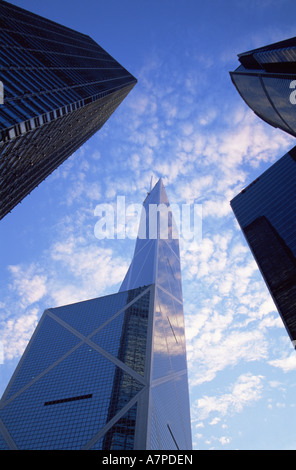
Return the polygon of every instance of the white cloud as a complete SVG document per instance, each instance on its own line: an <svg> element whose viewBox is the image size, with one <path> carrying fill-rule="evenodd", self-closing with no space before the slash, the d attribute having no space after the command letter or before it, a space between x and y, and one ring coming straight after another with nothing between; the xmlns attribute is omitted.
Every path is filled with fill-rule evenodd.
<svg viewBox="0 0 296 470"><path fill-rule="evenodd" d="M231 208L229 203L229 199L219 197L214 197L213 199L205 201L203 204L203 216L205 217L210 216L219 218L224 217L229 214L231 213Z"/></svg>
<svg viewBox="0 0 296 470"><path fill-rule="evenodd" d="M206 326L200 334L194 339L189 342L187 350L188 359L190 374L190 383L192 387L211 381L216 377L217 373L230 366L232 367L242 361L249 362L262 360L267 358L268 344L262 332L255 330L248 330L246 331L240 330L228 332L228 328L231 323L233 316L229 313L223 321L218 326L219 319L218 315L214 315L208 322Z"/></svg>
<svg viewBox="0 0 296 470"><path fill-rule="evenodd" d="M135 89L135 91L131 96L128 102L128 107L131 108L133 115L141 115L145 113L149 104L149 96L139 92Z"/></svg>
<svg viewBox="0 0 296 470"><path fill-rule="evenodd" d="M281 322L256 264L248 248L237 242L237 235L229 230L223 233L205 237L199 245L194 243L182 244L181 256L183 269L183 282L185 290L185 301L196 289L196 293L189 303L185 302L187 351L190 374L190 383L192 388L200 384L212 381L220 371L243 362L262 361L268 359L270 343L269 336L271 328L283 327Z"/></svg>
<svg viewBox="0 0 296 470"><path fill-rule="evenodd" d="M219 437L219 442L223 445L229 444L231 441L231 439L229 437L223 436L220 439Z"/></svg>
<svg viewBox="0 0 296 470"><path fill-rule="evenodd" d="M20 302L23 308L38 301L46 294L47 290L47 278L45 274L38 267L32 264L27 267L25 267L18 265L12 265L8 267L13 279L10 285L10 289L14 290L18 295L20 299Z"/></svg>
<svg viewBox="0 0 296 470"><path fill-rule="evenodd" d="M263 384L262 384L264 377L260 375L258 376L252 375L250 373L239 376L237 382L232 387L229 393L224 394L219 397L215 396L205 396L196 400L193 404L193 414L194 420L206 420L212 413L216 413L216 418L223 416L241 412L244 407L248 406L261 399L262 395Z"/></svg>
<svg viewBox="0 0 296 470"><path fill-rule="evenodd" d="M206 126L212 123L212 122L217 116L217 110L213 108L212 109L208 109L206 113L203 113L201 117L199 118L199 122L202 126Z"/></svg>
<svg viewBox="0 0 296 470"><path fill-rule="evenodd" d="M259 281L258 269L247 248L236 235L239 231L231 219L230 199L250 181L252 170L262 163L272 163L290 143L290 139L282 133L268 128L243 104L226 113L220 102L209 107L206 112L196 109L196 77L190 72L181 77L186 89L182 94L175 93L172 82L155 86L150 77L160 71L161 61L155 58L147 62L138 75L141 87L136 88L127 101L124 130L130 129L118 146L117 136L108 137L108 156L103 158L103 152L84 146L58 170L54 177L69 181L64 200L70 205L79 202L88 208L90 201L115 200L117 195L129 195L138 204L149 188L151 175L164 178L172 202L201 202L203 207L204 236L201 243L182 243L183 284L190 294L185 300L190 309L186 312L186 333L191 387L212 381L222 371L237 364L269 359L268 330L279 326L280 321L267 292ZM107 246L94 242L82 227L86 211L75 220L75 238L73 234L74 217L69 222L69 232L63 231L36 265L10 267L11 288L20 299L23 309L46 297L53 307L101 295L123 280L129 261L112 243ZM260 399L263 378L247 374L240 377L230 392L219 396L205 396L193 404L200 418L205 420L213 411L219 414L210 423L217 424L221 416L241 411L243 407ZM32 306L26 313L17 311L2 327L9 358L20 354L34 327L38 314ZM291 358L269 361L270 365L287 371L296 369L295 359ZM228 442L228 437L221 437L221 445ZM100 171L104 172L104 178L99 179ZM215 119L216 124L214 131L211 126ZM91 177L93 173L99 177L95 180Z"/></svg>
<svg viewBox="0 0 296 470"><path fill-rule="evenodd" d="M279 368L283 370L284 372L288 372L296 370L296 359L295 352L292 352L290 356L279 359L275 359L271 361L269 361L269 364L277 368Z"/></svg>
<svg viewBox="0 0 296 470"><path fill-rule="evenodd" d="M77 238L70 236L65 241L55 243L52 247L50 253L56 267L59 266L65 270L60 278L51 277L50 282L50 292L52 299L60 305L69 302L73 302L98 296L111 287L123 280L128 268L128 262L118 255L110 248L102 248L99 243L87 243L83 237Z"/></svg>
<svg viewBox="0 0 296 470"><path fill-rule="evenodd" d="M176 181L175 192L177 195L176 200L180 201L180 200L190 204L195 202L197 200L202 196L207 193L208 190L213 188L214 182L213 175L209 174L204 175L200 175L199 177L190 178L186 181L181 184ZM182 169L184 173L184 168L188 171L188 162L184 161Z"/></svg>
<svg viewBox="0 0 296 470"><path fill-rule="evenodd" d="M92 158L96 161L100 160L101 156L101 152L99 150L95 150L95 151L91 153L91 158Z"/></svg>
<svg viewBox="0 0 296 470"><path fill-rule="evenodd" d="M18 315L11 319L5 322L3 320L0 330L0 336L2 344L3 344L4 360L10 360L15 358L19 356L23 353L25 348L33 333L37 325L39 312L38 308L32 308L24 314Z"/></svg>
<svg viewBox="0 0 296 470"><path fill-rule="evenodd" d="M218 424L221 420L221 418L216 417L210 422L209 423L210 425L214 425Z"/></svg>
<svg viewBox="0 0 296 470"><path fill-rule="evenodd" d="M62 241L55 242L43 258L44 263L41 269L41 263L33 263L28 266L18 265L9 265L10 279L9 289L13 294L13 299L7 308L8 300L1 303L0 339L4 350L4 360L14 359L22 354L31 336L44 309L52 306L56 307L95 297L102 295L113 286L123 280L129 264L111 249L105 249L97 243L90 244L83 236L77 237L70 235Z"/></svg>

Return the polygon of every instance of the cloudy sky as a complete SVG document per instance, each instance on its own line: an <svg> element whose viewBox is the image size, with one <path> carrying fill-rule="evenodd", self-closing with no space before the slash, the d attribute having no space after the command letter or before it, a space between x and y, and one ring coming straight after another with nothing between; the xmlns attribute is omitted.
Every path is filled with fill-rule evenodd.
<svg viewBox="0 0 296 470"><path fill-rule="evenodd" d="M2 394L44 309L116 292L125 274L133 253L134 242L131 238L98 240L93 232L98 218L95 214L96 205L104 203L115 204L118 196L125 196L127 203L141 203L149 190L150 182L162 177L171 203L202 205L202 239L189 241L180 238L193 438L194 449L296 449L295 426L296 354L251 255L229 205L231 199L294 145L294 140L283 132L270 127L254 115L243 102L231 82L229 72L237 67L237 53L295 36L296 3L292 0L112 0L106 2L69 0L12 0L15 4L89 35L139 79L136 86L103 128L50 176L0 223L1 251L0 280L0 339L3 352L0 368L0 390Z"/></svg>

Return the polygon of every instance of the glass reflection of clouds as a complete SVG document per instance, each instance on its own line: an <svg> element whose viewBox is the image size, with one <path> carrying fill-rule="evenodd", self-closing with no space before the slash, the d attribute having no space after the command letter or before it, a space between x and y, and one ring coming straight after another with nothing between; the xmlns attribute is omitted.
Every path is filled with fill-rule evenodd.
<svg viewBox="0 0 296 470"><path fill-rule="evenodd" d="M290 86L291 78L278 78L263 76L262 78L267 93L271 101L283 119L288 125L291 129L296 130L296 114L295 105L291 104L289 97L291 93Z"/></svg>
<svg viewBox="0 0 296 470"><path fill-rule="evenodd" d="M278 113L273 104L266 93L264 85L265 85L265 77L262 83L261 76L257 74L237 73L233 73L232 76L234 82L240 94L251 109L265 121L273 126L281 128L287 132L291 133L291 129ZM288 92L286 98L287 104L291 105L289 101L289 94ZM289 91L289 87L287 84L287 88Z"/></svg>

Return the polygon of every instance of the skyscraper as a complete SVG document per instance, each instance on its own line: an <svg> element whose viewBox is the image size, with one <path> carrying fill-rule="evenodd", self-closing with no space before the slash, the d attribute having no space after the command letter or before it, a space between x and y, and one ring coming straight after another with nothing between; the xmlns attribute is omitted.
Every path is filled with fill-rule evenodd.
<svg viewBox="0 0 296 470"><path fill-rule="evenodd" d="M13 209L16 205L86 141L99 130L135 85L137 80L124 68L88 36L27 11L2 0L0 4L0 69L1 73L0 102L0 219Z"/></svg>
<svg viewBox="0 0 296 470"><path fill-rule="evenodd" d="M238 55L240 66L234 71L230 73L231 79L237 90L246 103L258 116L269 124L284 131L293 136L296 136L296 53L296 37L246 52Z"/></svg>
<svg viewBox="0 0 296 470"><path fill-rule="evenodd" d="M0 449L31 449L170 450L191 449L191 432L180 262L179 243L175 236L174 222L163 183L160 179L144 201L141 222L132 262L118 293L61 307L51 308L45 311L0 402ZM167 238L162 236L165 223L167 228Z"/></svg>
<svg viewBox="0 0 296 470"><path fill-rule="evenodd" d="M247 187L231 201L232 208L271 294L294 347L296 347L296 219L295 215L296 199L296 147L294 147Z"/></svg>

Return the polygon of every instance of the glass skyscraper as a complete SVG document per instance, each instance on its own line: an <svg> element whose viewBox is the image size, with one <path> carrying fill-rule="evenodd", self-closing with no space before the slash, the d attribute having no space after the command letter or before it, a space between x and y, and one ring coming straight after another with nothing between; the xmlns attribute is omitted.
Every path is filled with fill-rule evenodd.
<svg viewBox="0 0 296 470"><path fill-rule="evenodd" d="M140 226L133 259L118 293L61 307L51 308L45 311L9 383L0 403L0 449L27 449L168 450L187 450L192 448L190 414L179 244L169 203L161 178L144 201ZM166 238L163 229L164 224L167 228Z"/></svg>
<svg viewBox="0 0 296 470"><path fill-rule="evenodd" d="M80 33L1 0L0 5L0 178L0 220L9 212L26 196L88 139L99 130L135 85L137 80L104 50L87 35Z"/></svg>
<svg viewBox="0 0 296 470"><path fill-rule="evenodd" d="M230 73L231 79L237 90L248 106L262 119L269 124L284 131L293 136L296 136L296 37L246 52L238 55L240 66L234 71Z"/></svg>
<svg viewBox="0 0 296 470"><path fill-rule="evenodd" d="M294 347L296 347L296 219L295 215L296 199L296 147L294 147L247 187L231 201L232 208L271 294Z"/></svg>

